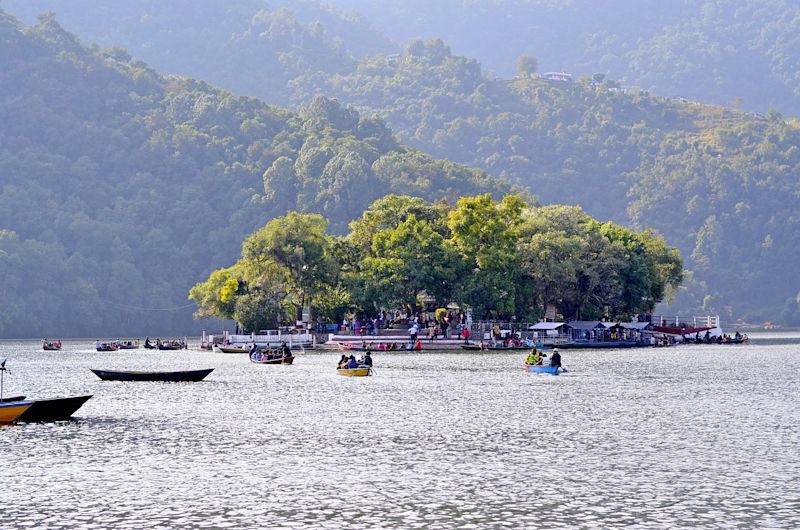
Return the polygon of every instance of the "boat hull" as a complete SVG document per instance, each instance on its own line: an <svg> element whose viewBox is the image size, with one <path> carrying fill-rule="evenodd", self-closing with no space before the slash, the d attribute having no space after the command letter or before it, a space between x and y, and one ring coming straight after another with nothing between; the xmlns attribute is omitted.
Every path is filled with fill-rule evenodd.
<svg viewBox="0 0 800 530"><path fill-rule="evenodd" d="M32 401L19 401L21 402L4 403L0 403L0 424L6 424L15 422L25 411L29 409L32 404Z"/></svg>
<svg viewBox="0 0 800 530"><path fill-rule="evenodd" d="M255 356L251 355L250 357L250 361L257 364L264 364L277 365L284 364L289 365L293 364L294 356L287 357L283 357L271 359L256 360L259 359Z"/></svg>
<svg viewBox="0 0 800 530"><path fill-rule="evenodd" d="M46 344L45 344L43 346L43 350L46 351L60 351L62 347L58 346Z"/></svg>
<svg viewBox="0 0 800 530"><path fill-rule="evenodd" d="M558 375L560 371L561 366L539 365L530 365L526 364L525 366L528 371L532 373L537 373L554 375Z"/></svg>
<svg viewBox="0 0 800 530"><path fill-rule="evenodd" d="M62 421L68 420L92 395L84 395L80 396L76 396L38 400L34 400L32 405L19 417L18 421L27 422L39 422Z"/></svg>
<svg viewBox="0 0 800 530"><path fill-rule="evenodd" d="M210 369L189 371L163 372L120 371L99 370L91 369L100 379L108 381L141 381L164 382L194 382L201 381L215 369Z"/></svg>
<svg viewBox="0 0 800 530"><path fill-rule="evenodd" d="M651 345L634 341L603 341L601 342L575 342L558 344L558 349L616 349L623 348L648 347Z"/></svg>
<svg viewBox="0 0 800 530"><path fill-rule="evenodd" d="M183 346L173 345L168 345L160 344L162 345L158 345L158 350L165 350L170 351L179 350L183 349Z"/></svg>
<svg viewBox="0 0 800 530"><path fill-rule="evenodd" d="M22 395L18 396L14 396L4 397L0 399L0 403L7 403L20 401L24 401L26 396Z"/></svg>
<svg viewBox="0 0 800 530"><path fill-rule="evenodd" d="M337 369L337 373L340 375L350 377L365 377L371 375L371 367L358 367L360 368L344 369Z"/></svg>
<svg viewBox="0 0 800 530"><path fill-rule="evenodd" d="M124 345L124 344L118 346L118 349L123 350L129 350L138 349L141 347L137 344L129 345Z"/></svg>
<svg viewBox="0 0 800 530"><path fill-rule="evenodd" d="M232 354L240 354L247 353L250 351L244 348L230 347L226 347L218 346L218 350L223 353Z"/></svg>
<svg viewBox="0 0 800 530"><path fill-rule="evenodd" d="M117 347L115 346L101 346L96 348L96 351L101 352L110 352L117 351Z"/></svg>

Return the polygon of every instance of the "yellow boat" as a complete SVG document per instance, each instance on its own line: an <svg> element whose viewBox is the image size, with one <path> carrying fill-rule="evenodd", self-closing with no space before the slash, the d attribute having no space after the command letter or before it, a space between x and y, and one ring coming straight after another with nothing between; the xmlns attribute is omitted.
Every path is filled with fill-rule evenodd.
<svg viewBox="0 0 800 530"><path fill-rule="evenodd" d="M18 401L20 402L0 403L0 424L14 423L33 403L30 401Z"/></svg>
<svg viewBox="0 0 800 530"><path fill-rule="evenodd" d="M343 368L337 369L338 374L343 376L356 377L361 377L370 376L372 371L370 367L360 367L349 369Z"/></svg>

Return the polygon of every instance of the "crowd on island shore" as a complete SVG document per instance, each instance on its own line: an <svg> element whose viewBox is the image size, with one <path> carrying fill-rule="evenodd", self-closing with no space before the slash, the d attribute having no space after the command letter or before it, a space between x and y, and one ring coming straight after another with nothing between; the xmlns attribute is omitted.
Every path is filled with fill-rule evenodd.
<svg viewBox="0 0 800 530"><path fill-rule="evenodd" d="M424 330L425 334L431 337L439 336L448 337L454 334L460 335L467 326L467 314L461 310L447 309L442 317L438 319L430 314L436 314L437 308L432 305L419 312L415 312L395 310L381 310L371 317L348 316L343 319L337 331L352 333L356 335L376 335L383 329L401 328L405 326L416 327L418 335ZM316 323L316 333L322 333L325 329L322 319L318 319Z"/></svg>

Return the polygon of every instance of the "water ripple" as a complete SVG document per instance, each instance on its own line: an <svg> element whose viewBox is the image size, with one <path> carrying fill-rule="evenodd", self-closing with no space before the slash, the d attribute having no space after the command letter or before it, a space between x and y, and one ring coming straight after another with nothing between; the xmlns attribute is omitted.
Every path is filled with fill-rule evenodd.
<svg viewBox="0 0 800 530"><path fill-rule="evenodd" d="M798 407L800 360L797 341L764 345L693 347L656 350L565 353L564 360L572 372L561 378L524 373L519 354L376 354L377 377L358 379L338 377L333 368L339 356L333 353L303 354L294 366L256 366L242 356L195 352L92 352L90 343L67 343L65 352L40 352L34 342L8 342L0 344L11 368L5 391L39 397L89 392L95 395L70 422L1 427L0 527L19 528L444 528L561 528L634 527L795 528L800 526L800 415ZM191 369L215 366L207 381L196 384L100 382L87 368Z"/></svg>

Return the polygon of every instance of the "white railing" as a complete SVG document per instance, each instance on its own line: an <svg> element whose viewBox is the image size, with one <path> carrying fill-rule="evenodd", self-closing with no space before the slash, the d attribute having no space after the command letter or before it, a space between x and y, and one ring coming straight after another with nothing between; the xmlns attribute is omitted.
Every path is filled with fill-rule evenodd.
<svg viewBox="0 0 800 530"><path fill-rule="evenodd" d="M313 344L314 340L313 334L309 333L285 333L277 330L267 332L269 334L230 334L226 332L225 337L229 344L238 344L255 343L259 345L277 345L284 342L289 346L305 344Z"/></svg>
<svg viewBox="0 0 800 530"><path fill-rule="evenodd" d="M720 327L720 319L719 315L708 315L704 316L694 316L690 317L684 316L653 316L653 324L665 327L672 327L679 328L684 326L687 327L709 327L711 328Z"/></svg>

